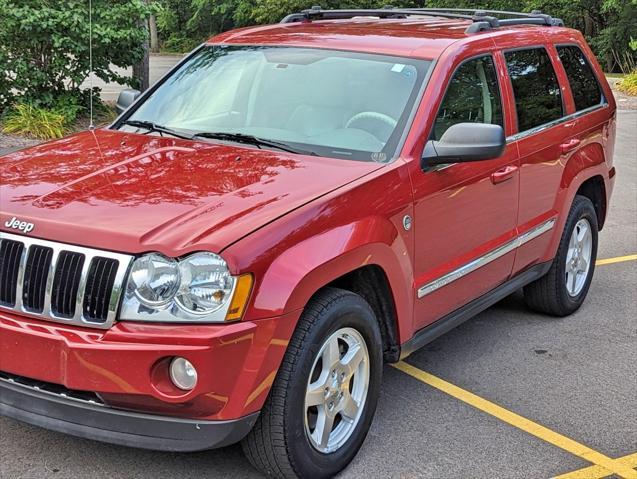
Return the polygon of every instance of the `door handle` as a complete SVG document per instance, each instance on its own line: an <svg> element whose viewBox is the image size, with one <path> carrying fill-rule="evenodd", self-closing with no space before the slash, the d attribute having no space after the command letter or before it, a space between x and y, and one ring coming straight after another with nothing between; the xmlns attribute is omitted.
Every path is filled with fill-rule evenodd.
<svg viewBox="0 0 637 479"><path fill-rule="evenodd" d="M509 165L491 174L491 180L493 184L497 184L508 180L512 178L519 167Z"/></svg>
<svg viewBox="0 0 637 479"><path fill-rule="evenodd" d="M561 153L565 154L573 150L579 146L581 142L581 140L577 139L572 139L560 145Z"/></svg>

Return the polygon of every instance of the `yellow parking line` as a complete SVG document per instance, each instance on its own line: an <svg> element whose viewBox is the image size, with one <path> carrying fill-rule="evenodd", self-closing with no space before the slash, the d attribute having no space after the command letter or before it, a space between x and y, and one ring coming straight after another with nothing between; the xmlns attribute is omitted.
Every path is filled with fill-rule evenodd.
<svg viewBox="0 0 637 479"><path fill-rule="evenodd" d="M401 360L392 366L420 381L429 385L509 424L541 439L604 469L610 474L615 474L625 479L637 479L637 472L627 465L604 455L588 447L489 401L450 383L417 368Z"/></svg>
<svg viewBox="0 0 637 479"><path fill-rule="evenodd" d="M637 260L637 254L631 254L633 255L628 255L624 256L616 257L605 259L600 259L595 262L597 266L617 263L621 262L632 261Z"/></svg>
<svg viewBox="0 0 637 479"><path fill-rule="evenodd" d="M606 469L597 465L588 467L557 476L551 479L601 479L608 477L609 473ZM617 459L615 461L624 463L627 466L633 468L637 467L637 452Z"/></svg>

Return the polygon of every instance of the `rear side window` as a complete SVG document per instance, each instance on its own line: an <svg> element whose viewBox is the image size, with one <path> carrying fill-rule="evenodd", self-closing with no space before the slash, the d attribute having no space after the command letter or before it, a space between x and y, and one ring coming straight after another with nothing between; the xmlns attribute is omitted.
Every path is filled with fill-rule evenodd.
<svg viewBox="0 0 637 479"><path fill-rule="evenodd" d="M502 108L496 72L492 56L484 56L469 60L459 66L453 75L437 116L434 127L433 138L438 140L451 125L469 122L494 124L503 126Z"/></svg>
<svg viewBox="0 0 637 479"><path fill-rule="evenodd" d="M583 52L576 46L559 46L557 49L560 59L568 76L576 107L578 111L600 104L602 99L601 89L593 71Z"/></svg>
<svg viewBox="0 0 637 479"><path fill-rule="evenodd" d="M519 132L523 132L563 117L562 99L558 80L549 56L544 48L533 48L529 49L506 52L505 57L514 92L515 98Z"/></svg>

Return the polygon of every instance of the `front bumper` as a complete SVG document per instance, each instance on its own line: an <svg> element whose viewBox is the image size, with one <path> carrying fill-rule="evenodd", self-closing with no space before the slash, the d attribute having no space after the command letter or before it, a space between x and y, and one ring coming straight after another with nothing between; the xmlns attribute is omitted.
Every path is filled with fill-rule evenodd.
<svg viewBox="0 0 637 479"><path fill-rule="evenodd" d="M121 411L132 411L136 414L177 418L174 427L186 427L182 420L191 420L203 424L232 421L252 415L262 408L282 359L300 312L296 312L273 318L227 324L190 325L120 322L107 330L98 330L43 321L0 311L0 374L44 382L67 390L95 394L119 418ZM180 391L171 382L168 373L170 359L177 356L184 357L197 367L199 381L192 391ZM0 413L9 415L50 414L42 409L12 412L14 407L2 398L5 408ZM68 422L91 426L77 417ZM58 408L61 402L39 403ZM167 427L173 423L168 419L163 424Z"/></svg>
<svg viewBox="0 0 637 479"><path fill-rule="evenodd" d="M133 447L157 450L182 452L202 450L225 446L239 441L251 430L258 416L257 412L236 420L220 421L204 421L183 419L117 410L104 405L92 404L34 389L0 377L0 415L10 417L34 425L84 438Z"/></svg>

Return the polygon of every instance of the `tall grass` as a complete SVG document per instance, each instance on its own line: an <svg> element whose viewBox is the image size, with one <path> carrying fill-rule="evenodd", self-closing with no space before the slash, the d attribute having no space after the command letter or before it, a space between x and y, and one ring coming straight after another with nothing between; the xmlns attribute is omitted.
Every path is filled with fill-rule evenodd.
<svg viewBox="0 0 637 479"><path fill-rule="evenodd" d="M637 96L637 70L635 70L623 77L616 85L618 90L628 95Z"/></svg>
<svg viewBox="0 0 637 479"><path fill-rule="evenodd" d="M43 140L62 138L68 131L66 118L63 114L24 103L12 107L2 120L4 133L17 134Z"/></svg>

